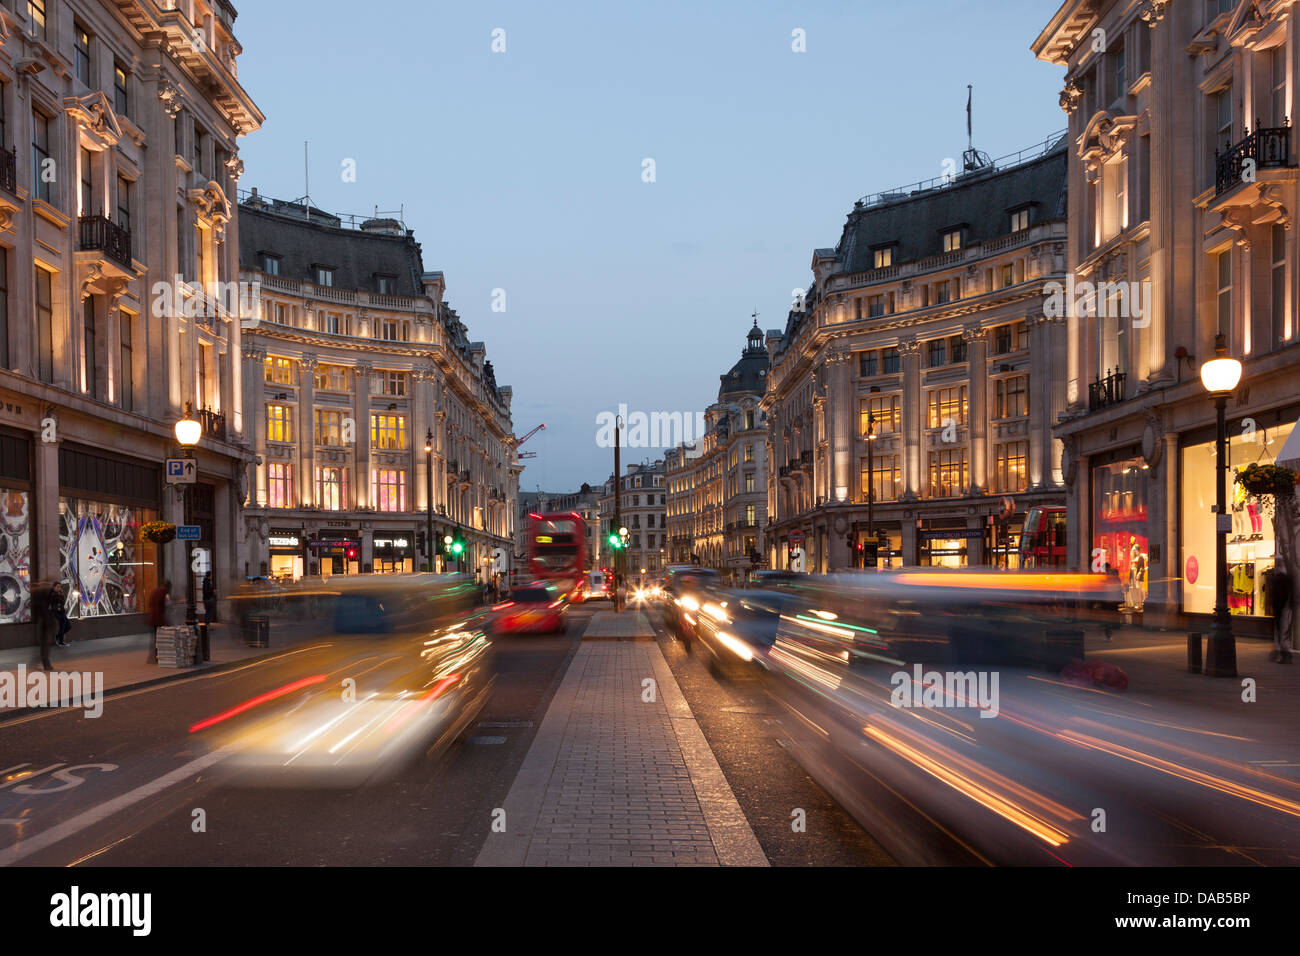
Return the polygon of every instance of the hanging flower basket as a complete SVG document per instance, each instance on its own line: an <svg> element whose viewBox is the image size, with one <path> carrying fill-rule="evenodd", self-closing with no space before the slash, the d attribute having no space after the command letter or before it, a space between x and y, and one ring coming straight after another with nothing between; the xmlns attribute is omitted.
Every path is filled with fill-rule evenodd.
<svg viewBox="0 0 1300 956"><path fill-rule="evenodd" d="M1300 477L1295 471L1280 465L1252 463L1237 473L1235 479L1249 494L1259 497L1270 496L1283 497L1295 495L1297 481Z"/></svg>
<svg viewBox="0 0 1300 956"><path fill-rule="evenodd" d="M141 539L157 544L164 544L176 539L176 525L163 521L151 521L143 525L140 530Z"/></svg>

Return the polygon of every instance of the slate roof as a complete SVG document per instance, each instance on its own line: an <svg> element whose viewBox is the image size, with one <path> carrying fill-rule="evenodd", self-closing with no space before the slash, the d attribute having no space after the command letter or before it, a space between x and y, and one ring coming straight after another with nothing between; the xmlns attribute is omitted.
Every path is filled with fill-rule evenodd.
<svg viewBox="0 0 1300 956"><path fill-rule="evenodd" d="M718 402L726 402L748 395L762 395L766 389L766 377L769 366L769 356L763 344L763 336L755 321L754 326L748 333L746 346L741 357L728 372L720 376Z"/></svg>
<svg viewBox="0 0 1300 956"><path fill-rule="evenodd" d="M393 295L424 296L421 248L409 231L396 235L343 228L338 218L320 210L312 210L309 221L302 207L262 197L263 209L244 201L239 207L239 256L241 268L260 270L262 253L280 257L279 275L287 279L316 282L315 266L335 268L333 287L351 291L377 292L376 275L393 276ZM380 219L381 228L387 228Z"/></svg>

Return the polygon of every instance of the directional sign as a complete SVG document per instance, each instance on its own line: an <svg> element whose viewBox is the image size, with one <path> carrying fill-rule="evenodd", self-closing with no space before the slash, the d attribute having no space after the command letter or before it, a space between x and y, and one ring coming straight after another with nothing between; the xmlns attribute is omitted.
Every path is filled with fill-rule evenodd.
<svg viewBox="0 0 1300 956"><path fill-rule="evenodd" d="M191 458L167 458L166 463L166 480L168 484L185 483L195 483L197 475L195 460Z"/></svg>
<svg viewBox="0 0 1300 956"><path fill-rule="evenodd" d="M177 525L176 530L178 540L185 540L198 541L201 537L201 530L200 526L194 525Z"/></svg>

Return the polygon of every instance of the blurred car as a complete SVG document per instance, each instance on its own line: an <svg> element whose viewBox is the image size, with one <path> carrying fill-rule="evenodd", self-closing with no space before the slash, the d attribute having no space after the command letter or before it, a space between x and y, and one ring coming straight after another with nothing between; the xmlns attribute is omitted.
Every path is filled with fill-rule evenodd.
<svg viewBox="0 0 1300 956"><path fill-rule="evenodd" d="M582 586L578 590L580 596L579 601L606 600L613 602L614 598L612 577L599 570L587 572Z"/></svg>
<svg viewBox="0 0 1300 956"><path fill-rule="evenodd" d="M718 588L721 577L716 570L690 566L671 566L668 570L664 594L666 622L688 651L696 635L696 626L700 610L708 596Z"/></svg>
<svg viewBox="0 0 1300 956"><path fill-rule="evenodd" d="M806 573L780 569L762 569L749 572L749 586L758 588L779 587L810 581L810 576Z"/></svg>
<svg viewBox="0 0 1300 956"><path fill-rule="evenodd" d="M541 633L560 633L566 628L567 597L555 584L544 581L537 581L513 588L509 599L492 607L489 616L489 625L492 632L499 634Z"/></svg>
<svg viewBox="0 0 1300 956"><path fill-rule="evenodd" d="M339 673L357 673L352 694L340 694L339 685L323 673L304 675L190 726L190 733L210 736L214 746L231 752L218 773L231 775L244 784L301 787L352 787L390 778L423 756L439 752L477 720L495 681L494 647L482 629L463 619L415 638L389 638L389 654L377 667L369 650L362 657L346 650L333 662Z"/></svg>
<svg viewBox="0 0 1300 956"><path fill-rule="evenodd" d="M703 602L698 613L695 631L702 645L709 653L709 668L715 677L730 677L753 673L755 668L766 669L769 649L774 645L783 615L795 616L807 605L801 598L774 591L743 589L720 592Z"/></svg>

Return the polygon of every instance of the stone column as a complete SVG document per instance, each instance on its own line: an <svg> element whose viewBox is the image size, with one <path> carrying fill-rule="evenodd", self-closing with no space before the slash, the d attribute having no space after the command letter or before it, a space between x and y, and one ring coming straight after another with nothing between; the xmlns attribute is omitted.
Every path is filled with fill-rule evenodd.
<svg viewBox="0 0 1300 956"><path fill-rule="evenodd" d="M374 502L369 501L370 459L370 400L369 396L370 382L373 367L367 363L358 363L354 370L354 397L353 412L355 449L351 458L354 476L354 486L359 490L364 487L364 497L368 505L373 506Z"/></svg>
<svg viewBox="0 0 1300 956"><path fill-rule="evenodd" d="M853 390L850 361L852 354L848 348L842 346L832 350L828 359L828 411L831 419L830 438L830 479L827 496L828 501L848 501L852 491L852 461L855 448L855 415L852 406L856 397Z"/></svg>
<svg viewBox="0 0 1300 956"><path fill-rule="evenodd" d="M970 492L984 492L990 487L989 461L990 455L988 436L989 423L987 337L986 332L975 325L965 328L962 336L968 344L968 374L969 404L968 427L971 453Z"/></svg>
<svg viewBox="0 0 1300 956"><path fill-rule="evenodd" d="M902 414L902 426L904 435L903 478L905 499L913 500L921 493L923 481L922 442L924 412L920 384L920 367L919 344L913 335L900 340L898 347L903 371Z"/></svg>
<svg viewBox="0 0 1300 956"><path fill-rule="evenodd" d="M300 378L298 391L299 405L297 442L299 451L299 503L311 499L313 504L320 505L314 498L314 375L319 363L315 355L305 354L299 359L299 372Z"/></svg>

